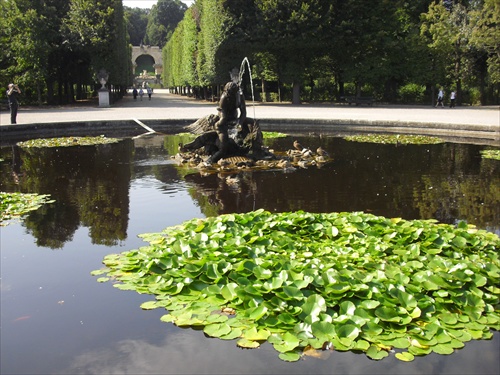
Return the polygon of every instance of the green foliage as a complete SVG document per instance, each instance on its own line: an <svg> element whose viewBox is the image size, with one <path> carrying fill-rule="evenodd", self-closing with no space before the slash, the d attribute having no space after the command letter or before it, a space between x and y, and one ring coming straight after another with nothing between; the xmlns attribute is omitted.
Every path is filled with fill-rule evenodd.
<svg viewBox="0 0 500 375"><path fill-rule="evenodd" d="M148 20L149 13L149 9L135 8L131 8L125 7L124 12L126 26L129 36L130 45L137 46L144 42Z"/></svg>
<svg viewBox="0 0 500 375"><path fill-rule="evenodd" d="M113 138L108 138L104 136L100 136L98 137L64 137L60 138L40 139L34 139L26 141L19 142L16 144L20 147L26 148L57 147L85 146L94 145L116 143L121 140Z"/></svg>
<svg viewBox="0 0 500 375"><path fill-rule="evenodd" d="M497 150L490 149L488 150L482 150L481 153L482 157L485 158L491 159L500 160L500 150L496 149Z"/></svg>
<svg viewBox="0 0 500 375"><path fill-rule="evenodd" d="M442 139L435 137L419 135L405 135L399 134L395 135L385 134L368 134L364 135L358 135L348 136L344 137L345 140L359 142L375 143L403 145L412 144L435 144L444 142Z"/></svg>
<svg viewBox="0 0 500 375"><path fill-rule="evenodd" d="M169 311L160 320L181 326L202 328L206 335L223 339L238 339L237 346L254 349L267 340L285 361L297 361L306 348L320 349L331 346L338 351L363 351L370 359L381 360L392 349L398 349L397 359L410 362L415 356L432 353L449 354L472 339L488 339L492 337L491 329L500 329L500 315L497 307L500 301L500 262L498 252L500 241L498 236L462 222L456 226L439 224L432 220L407 221L399 218L390 219L360 212L315 214L300 211L272 214L263 210L242 214L232 214L204 219L194 219L161 232L141 235L150 245L134 250L104 257L105 269L93 272L99 281L116 280L115 288L156 295L156 300L142 304L143 309L163 308Z"/></svg>
<svg viewBox="0 0 500 375"><path fill-rule="evenodd" d="M38 209L43 204L53 203L55 200L50 200L50 196L48 195L13 193L0 192L0 226L4 226L7 225L9 220L20 218L27 213Z"/></svg>
<svg viewBox="0 0 500 375"><path fill-rule="evenodd" d="M413 83L409 83L399 88L399 95L403 103L420 103L423 101L425 93L425 86Z"/></svg>
<svg viewBox="0 0 500 375"><path fill-rule="evenodd" d="M488 53L488 71L491 83L500 83L500 27L498 26L500 23L500 2L497 0L485 0L482 8L472 12L472 22L474 27L472 31L471 40L472 44Z"/></svg>
<svg viewBox="0 0 500 375"><path fill-rule="evenodd" d="M151 45L163 47L181 20L182 20L187 7L184 3L179 0L158 0L157 4L153 6L147 23L145 43Z"/></svg>

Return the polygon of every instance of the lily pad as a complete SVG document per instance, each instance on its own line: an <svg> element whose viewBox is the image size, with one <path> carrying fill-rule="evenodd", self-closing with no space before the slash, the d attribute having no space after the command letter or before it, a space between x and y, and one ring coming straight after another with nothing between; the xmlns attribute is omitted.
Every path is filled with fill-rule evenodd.
<svg viewBox="0 0 500 375"><path fill-rule="evenodd" d="M328 213L318 214L303 212L273 213L259 210L253 212L190 220L178 226L167 228L162 232L141 235L150 245L140 249L106 256L103 261L106 268L91 273L101 281L106 278L118 281L116 288L156 295L156 301L144 303L143 308L162 307L170 311L160 319L184 327L189 326L203 329L207 335L227 340L238 339L237 345L244 348L256 348L267 340L285 361L297 361L307 347L319 349L327 342L338 351L363 351L370 359L381 360L393 349L405 349L396 356L403 361L413 360L413 356L434 353L451 354L471 339L491 339L491 330L500 328L500 312L494 307L500 305L500 262L498 254L500 239L496 234L481 230L462 222L456 225L440 224L433 220L414 220L392 219L359 212Z"/></svg>

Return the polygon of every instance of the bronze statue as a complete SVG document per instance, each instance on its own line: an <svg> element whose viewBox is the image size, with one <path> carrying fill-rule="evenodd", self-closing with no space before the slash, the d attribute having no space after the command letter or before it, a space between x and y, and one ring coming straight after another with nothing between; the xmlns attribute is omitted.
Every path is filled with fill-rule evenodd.
<svg viewBox="0 0 500 375"><path fill-rule="evenodd" d="M232 156L240 156L245 155L249 156L260 157L263 151L263 138L262 133L258 124L255 120L247 117L245 99L239 85L233 82L228 82L224 87L219 103L218 111L219 115L208 115L198 120L185 128L195 134L200 134L194 141L187 144L182 147L182 151L203 149L206 154L210 155L205 164L217 163L220 159Z"/></svg>

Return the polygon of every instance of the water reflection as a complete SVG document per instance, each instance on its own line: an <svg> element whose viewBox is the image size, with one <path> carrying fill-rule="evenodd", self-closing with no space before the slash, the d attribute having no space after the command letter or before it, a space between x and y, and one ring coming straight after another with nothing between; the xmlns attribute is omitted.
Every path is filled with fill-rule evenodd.
<svg viewBox="0 0 500 375"><path fill-rule="evenodd" d="M348 211L364 211L391 217L436 219L447 224L462 220L498 233L500 218L500 162L480 157L481 146L449 143L423 146L402 146L354 143L337 138L302 137L299 142L313 149L321 145L333 156L334 161L322 167L288 173L280 171L224 173L206 175L175 165L169 157L177 152L177 144L186 140L177 136L155 136L133 140L125 140L117 144L92 147L29 149L2 149L2 155L8 162L1 164L1 190L50 194L57 201L30 214L24 223L39 245L58 249L69 240L80 225L90 228L90 235L94 244L113 245L126 239L129 208L129 185L131 180L150 175L174 191L182 180L189 184L191 195L206 216L235 212L245 212L261 208L278 212L300 210L315 212ZM292 138L267 141L275 150L286 150L292 147Z"/></svg>
<svg viewBox="0 0 500 375"><path fill-rule="evenodd" d="M43 206L29 215L25 221L26 228L37 240L37 244L55 249L61 248L65 242L70 241L75 231L81 226L89 227L93 244L113 245L126 238L129 202L128 195L128 187L131 175L128 165L133 151L133 144L127 140L117 144L92 147L41 148L21 149L16 146L12 146L12 171L9 179L7 166L3 162L0 188L5 191L34 192L51 195L55 203ZM9 161L8 154L3 150L4 158Z"/></svg>
<svg viewBox="0 0 500 375"><path fill-rule="evenodd" d="M301 361L292 364L283 362L276 358L275 350L268 343L255 350L244 350L236 348L233 342L226 342L214 339L202 339L201 333L193 330L178 330L156 343L145 340L121 340L111 347L98 348L75 357L69 367L58 373L63 374L163 374L202 374L206 373L229 374L399 374L455 374L497 374L497 359L495 354L485 349L492 346L497 348L500 343L498 336L491 342L471 342L456 354L472 358L482 358L480 364L461 361L452 361L449 356L436 355L432 354L425 357L417 357L413 363L400 362L393 355L381 361L369 360L365 355L348 352L332 352L330 356L324 360L306 357Z"/></svg>
<svg viewBox="0 0 500 375"><path fill-rule="evenodd" d="M469 342L465 348L450 356L429 355L407 365L391 357L379 362L369 361L366 356L350 353L333 353L327 361L309 359L291 364L279 360L275 351L268 345L253 351L238 349L233 342L205 338L200 331L178 329L159 320L161 311L145 312L138 307L148 296L115 290L110 284L98 284L89 272L100 267L104 255L136 248L145 244L136 236L141 233L157 231L195 217L247 211L263 208L270 211L305 210L315 212L346 211L365 211L390 217L417 218L433 218L450 224L462 219L500 234L500 162L479 157L482 146L449 143L429 146L399 146L350 143L338 138L302 137L296 139L313 149L321 145L333 156L334 161L321 167L287 173L280 170L207 175L176 165L170 157L184 139L177 136L152 136L103 146L32 150L9 147L0 149L0 191L49 193L57 201L28 215L25 221L2 230L1 242L2 274L1 284L2 314L2 373L257 373L428 374L432 373L479 374L498 374L499 335L495 334L493 341ZM268 141L268 145L277 150L289 150L295 137ZM60 249L64 251L49 252L45 249Z"/></svg>

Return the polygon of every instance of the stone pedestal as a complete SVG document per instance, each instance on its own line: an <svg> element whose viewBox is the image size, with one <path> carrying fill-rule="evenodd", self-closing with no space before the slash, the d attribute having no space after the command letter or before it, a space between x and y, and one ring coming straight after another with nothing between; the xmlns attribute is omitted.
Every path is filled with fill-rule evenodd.
<svg viewBox="0 0 500 375"><path fill-rule="evenodd" d="M99 107L109 107L110 105L109 95L109 91L106 89L101 89L98 91L99 99Z"/></svg>

